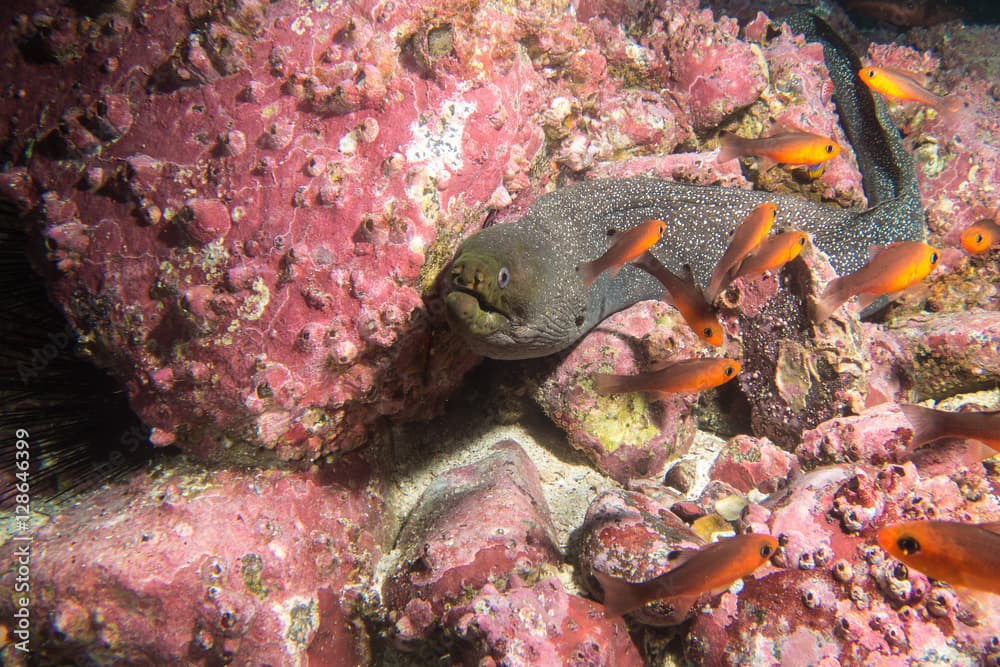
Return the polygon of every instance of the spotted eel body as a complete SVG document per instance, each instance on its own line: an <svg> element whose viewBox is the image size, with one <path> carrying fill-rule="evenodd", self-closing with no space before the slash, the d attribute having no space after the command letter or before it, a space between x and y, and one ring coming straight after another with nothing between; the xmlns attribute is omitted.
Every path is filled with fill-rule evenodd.
<svg viewBox="0 0 1000 667"><path fill-rule="evenodd" d="M514 359L544 356L568 348L607 316L639 301L659 297L663 287L645 271L626 265L615 279L604 274L586 291L576 271L576 265L602 255L607 248L609 231L621 230L655 217L667 222L667 232L652 252L676 274L689 264L698 283L704 286L727 245L730 232L757 204L773 200L779 209L775 227L807 230L840 274L856 270L867 261L870 246L924 238L925 223L912 161L884 107L855 76L860 64L852 51L826 24L811 14L800 14L788 21L793 29L823 43L825 60L834 84L834 97L845 131L855 149L870 206L864 211L850 211L786 195L717 186L695 186L644 177L585 181L540 197L518 221L487 228L468 238L459 248L448 275L446 300L450 323L477 353L494 358Z"/></svg>

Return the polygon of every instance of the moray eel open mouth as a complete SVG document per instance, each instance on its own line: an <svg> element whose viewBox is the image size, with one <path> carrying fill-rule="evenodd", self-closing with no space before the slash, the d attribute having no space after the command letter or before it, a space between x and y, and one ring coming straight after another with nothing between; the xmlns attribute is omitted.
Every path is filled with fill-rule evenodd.
<svg viewBox="0 0 1000 667"><path fill-rule="evenodd" d="M470 253L458 257L452 267L450 274L450 289L446 297L449 316L453 323L475 336L487 336L509 326L511 318L509 314L499 303L499 291L495 277L497 270L490 258Z"/></svg>

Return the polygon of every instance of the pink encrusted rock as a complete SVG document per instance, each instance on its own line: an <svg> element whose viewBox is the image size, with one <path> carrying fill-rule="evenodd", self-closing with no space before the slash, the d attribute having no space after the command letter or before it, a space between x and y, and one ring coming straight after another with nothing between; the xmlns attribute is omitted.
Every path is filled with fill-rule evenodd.
<svg viewBox="0 0 1000 667"><path fill-rule="evenodd" d="M189 237L197 243L202 245L222 239L229 231L231 227L230 214L224 203L216 200L200 199L190 199L185 202L184 210L182 214L185 219L185 230Z"/></svg>
<svg viewBox="0 0 1000 667"><path fill-rule="evenodd" d="M992 45L1000 36L997 26L964 26L960 31L937 26L922 33L914 42L917 48L893 44L872 44L868 51L870 64L905 71L937 93L950 94L962 101L964 107L955 113L942 115L916 103L890 103L894 118L906 135L907 144L914 152L918 182L926 208L931 242L939 247L958 246L961 231L982 218L995 216L1000 200L992 184L1000 180L1000 109L995 87L997 64Z"/></svg>
<svg viewBox="0 0 1000 667"><path fill-rule="evenodd" d="M398 639L405 641L425 639L438 630L441 616L461 601L468 590L478 590L490 582L500 586L513 574L526 575L536 572L544 565L560 563L561 557L553 526L534 465L517 443L509 440L496 444L491 455L475 463L453 469L436 478L425 491L404 525L396 544L396 562L382 588L383 600Z"/></svg>
<svg viewBox="0 0 1000 667"><path fill-rule="evenodd" d="M731 439L720 453L709 471L709 477L713 480L724 481L743 493L756 489L765 494L770 494L785 486L789 477L798 472L798 464L794 457L776 446L765 438L759 439L746 435L740 435Z"/></svg>
<svg viewBox="0 0 1000 667"><path fill-rule="evenodd" d="M1000 311L970 310L961 312L923 313L889 323L887 332L898 340L903 350L904 359L912 359L915 394L918 400L944 397L958 393L965 393L994 386L1000 381Z"/></svg>
<svg viewBox="0 0 1000 667"><path fill-rule="evenodd" d="M1000 629L1000 597L983 595L980 609L964 607L950 591L886 556L874 538L880 526L906 519L935 518L977 522L995 520L1000 514L1000 502L990 490L995 481L987 477L981 464L967 469L954 459L946 474L925 473L912 463L871 466L864 464L821 467L799 478L792 486L766 502L771 513L761 515L781 545L773 561L786 569L747 581L738 598L723 599L718 608L697 615L685 640L687 658L698 664L729 665L745 664L748 655L756 662L780 664L782 656L794 655L811 664L892 664L932 659L958 665L979 665L981 657L996 650L995 639Z"/></svg>
<svg viewBox="0 0 1000 667"><path fill-rule="evenodd" d="M823 465L857 462L861 461L876 464L902 460L912 432L912 427L894 403L885 403L865 410L857 415L834 418L823 422L803 434L801 444L794 450L802 467L810 469Z"/></svg>
<svg viewBox="0 0 1000 667"><path fill-rule="evenodd" d="M34 532L31 547L33 645L48 665L91 660L121 664L239 663L361 665L370 657L369 638L358 618L359 594L367 587L385 540L380 492L367 464L355 458L311 473L206 471L185 468L167 469L136 477L129 486L114 486L90 494ZM8 541L0 550L8 563L18 542ZM13 591L12 572L6 568L0 580ZM5 596L0 605L9 618L11 597Z"/></svg>
<svg viewBox="0 0 1000 667"><path fill-rule="evenodd" d="M93 354L121 376L140 418L190 452L224 460L311 459L360 446L377 418L427 416L475 361L456 338L434 332L442 326L427 304L436 274L499 187L525 179L545 138L534 117L553 97L569 92L515 47L553 29L549 7L525 10L523 23L492 7L364 2L333 13L322 4L235 2L221 8L199 0L158 4L142 0L85 11L57 0L26 0L2 5L6 61L0 78L13 92L0 103L7 154L21 156L0 177L0 188L26 212L38 208L47 193L41 224L53 265L51 292ZM563 26L564 50L594 64L600 55ZM607 76L596 64L579 71L596 91ZM430 44L420 73L412 67L415 47ZM175 376L171 384L148 382L153 373L168 367Z"/></svg>
<svg viewBox="0 0 1000 667"><path fill-rule="evenodd" d="M671 570L670 553L679 549L697 549L705 543L685 523L668 509L644 494L620 490L610 490L601 494L591 503L581 529L580 546L580 568L586 575L584 581L599 600L603 593L593 574L594 570L631 581L645 581ZM673 625L683 622L685 618L677 618L672 607L656 602L637 610L631 615L644 623L655 625Z"/></svg>
<svg viewBox="0 0 1000 667"><path fill-rule="evenodd" d="M621 482L637 478L653 478L661 476L668 462L685 451L693 440L696 424L692 409L698 399L697 394L678 394L662 399L641 393L599 395L594 392L591 376L598 372L628 374L644 371L654 362L708 356L705 346L694 335L673 308L660 302L643 302L612 316L579 343L539 389L537 399L547 414L566 431L572 446L582 451L602 471Z"/></svg>
<svg viewBox="0 0 1000 667"><path fill-rule="evenodd" d="M458 652L468 664L521 666L546 665L569 665L601 667L642 666L644 662L622 619L605 619L602 605L566 592L558 578L551 577L529 587L514 579L509 590L501 592L489 583L470 601L453 609L449 614L448 633L460 640Z"/></svg>
<svg viewBox="0 0 1000 667"><path fill-rule="evenodd" d="M716 21L709 9L699 11L697 0L670 0L659 13L662 24L650 39L651 45L660 46L665 51L672 87L687 104L689 120L696 130L701 131L718 125L721 120L735 111L752 103L766 87L767 80L759 58L750 45L737 39L738 25L735 20L723 17Z"/></svg>

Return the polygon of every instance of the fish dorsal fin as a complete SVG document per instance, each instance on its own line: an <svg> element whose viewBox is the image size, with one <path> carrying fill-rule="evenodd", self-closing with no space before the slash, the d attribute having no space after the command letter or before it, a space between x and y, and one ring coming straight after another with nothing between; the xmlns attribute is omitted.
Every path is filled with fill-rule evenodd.
<svg viewBox="0 0 1000 667"><path fill-rule="evenodd" d="M671 571L685 564L698 554L701 553L701 549L697 548L689 548L685 549L676 549L671 551L668 555L668 561L671 566Z"/></svg>

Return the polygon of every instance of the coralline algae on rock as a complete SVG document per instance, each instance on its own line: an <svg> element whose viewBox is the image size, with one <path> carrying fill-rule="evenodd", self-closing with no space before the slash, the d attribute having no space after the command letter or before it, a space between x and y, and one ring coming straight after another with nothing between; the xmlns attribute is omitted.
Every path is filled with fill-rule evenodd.
<svg viewBox="0 0 1000 667"><path fill-rule="evenodd" d="M93 492L37 530L31 543L31 606L34 649L45 665L93 661L105 663L244 663L358 665L370 658L369 636L358 621L364 593L386 540L381 493L368 465L357 459L315 473L206 471L181 468L140 475L131 483ZM19 541L7 541L0 551L10 563ZM7 590L14 590L13 571L7 568L0 579ZM0 601L6 619L12 612L10 595Z"/></svg>
<svg viewBox="0 0 1000 667"><path fill-rule="evenodd" d="M508 47L527 34L501 10L453 5L432 13L417 5L235 2L95 3L79 6L40 0L5 4L0 14L8 27L2 78L21 92L2 101L6 151L0 189L26 212L36 210L53 266L51 288L90 352L126 382L136 412L166 440L213 458L243 459L262 445L284 458L313 458L360 445L371 422L382 415L428 414L474 360L444 334L430 353L433 320L422 298L473 214L529 167L544 138L531 116L544 104L544 79L522 51ZM538 8L539 27L550 10Z"/></svg>
<svg viewBox="0 0 1000 667"><path fill-rule="evenodd" d="M513 575L525 576L538 572L543 566L559 564L561 558L548 508L542 494L538 473L519 445L511 440L496 444L491 455L475 463L451 469L431 483L408 518L397 540L395 562L382 588L383 601L395 626L396 637L402 641L424 640L440 629L441 616L450 608L466 600L469 594L490 583L500 585Z"/></svg>

